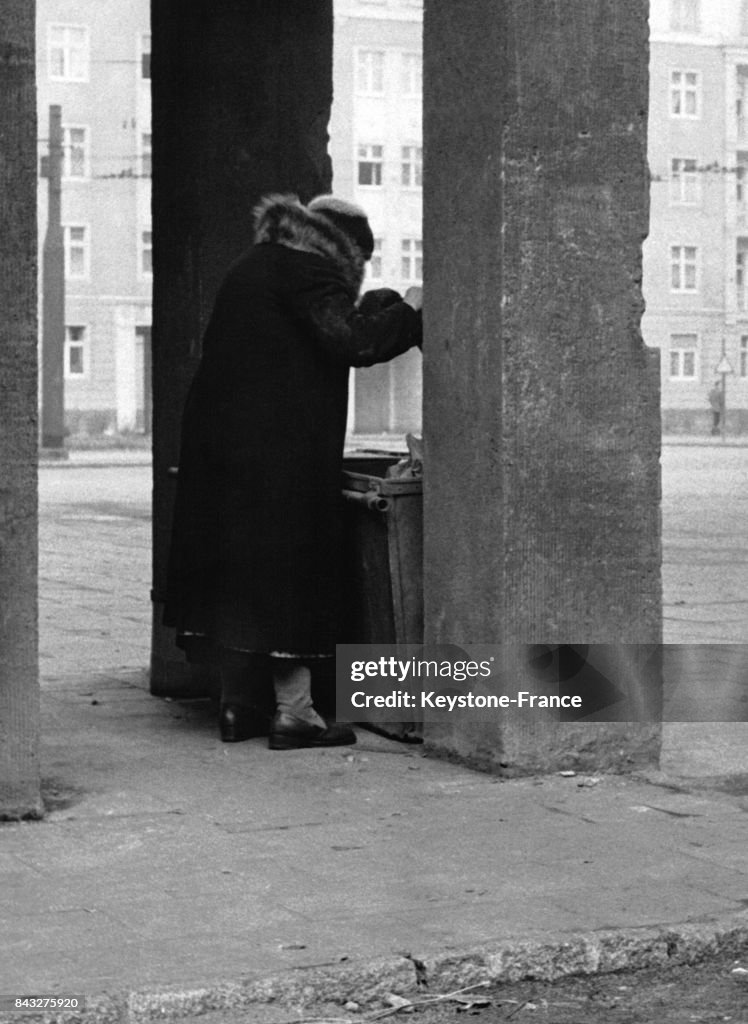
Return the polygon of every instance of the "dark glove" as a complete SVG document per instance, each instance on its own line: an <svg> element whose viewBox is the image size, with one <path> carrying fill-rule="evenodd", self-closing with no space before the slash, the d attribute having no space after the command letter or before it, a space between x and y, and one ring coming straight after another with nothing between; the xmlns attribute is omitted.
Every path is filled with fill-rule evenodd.
<svg viewBox="0 0 748 1024"><path fill-rule="evenodd" d="M388 288L381 288L368 291L362 296L358 305L358 312L364 316L373 316L396 303L402 301L402 296L395 290Z"/></svg>

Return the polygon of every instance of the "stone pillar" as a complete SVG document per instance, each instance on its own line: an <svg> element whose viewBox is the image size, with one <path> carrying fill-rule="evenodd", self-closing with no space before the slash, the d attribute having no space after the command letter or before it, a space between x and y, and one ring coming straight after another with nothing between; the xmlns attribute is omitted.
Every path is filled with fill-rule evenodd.
<svg viewBox="0 0 748 1024"><path fill-rule="evenodd" d="M0 819L40 815L37 578L37 448L38 444L37 383L37 228L36 221L37 143L35 81L34 5L24 0L8 0L0 6L0 163L3 169L0 196L0 463Z"/></svg>
<svg viewBox="0 0 748 1024"><path fill-rule="evenodd" d="M424 24L425 270L424 422L427 466L424 501L426 638L428 642L557 644L622 642L658 645L661 638L659 506L659 406L657 357L641 341L641 246L649 225L646 126L648 98L647 0L574 0L556 5L534 0L458 0L426 7ZM516 771L542 770L565 764L622 766L656 758L660 736L657 724L566 724L537 717L523 724L469 725L459 718L428 737L432 746Z"/></svg>
<svg viewBox="0 0 748 1024"><path fill-rule="evenodd" d="M185 397L199 357L201 336L219 283L231 262L252 242L252 208L264 193L291 191L305 200L331 187L331 170L327 150L327 126L332 98L332 2L238 0L152 0L154 294L153 298L154 596L152 691L172 694L200 691L205 683L191 679L169 632L160 623L175 483L168 470L178 464L180 420Z"/></svg>

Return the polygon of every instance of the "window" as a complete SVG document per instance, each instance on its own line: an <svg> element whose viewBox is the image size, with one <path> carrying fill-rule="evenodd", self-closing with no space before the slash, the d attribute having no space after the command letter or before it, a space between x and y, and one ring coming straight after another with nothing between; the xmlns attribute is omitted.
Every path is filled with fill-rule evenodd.
<svg viewBox="0 0 748 1024"><path fill-rule="evenodd" d="M748 0L741 0L740 9L740 35L748 35Z"/></svg>
<svg viewBox="0 0 748 1024"><path fill-rule="evenodd" d="M694 334L671 334L670 339L670 380L697 380L697 374L698 335Z"/></svg>
<svg viewBox="0 0 748 1024"><path fill-rule="evenodd" d="M385 52L376 50L358 50L356 76L357 92L361 94L380 95L384 93L384 74Z"/></svg>
<svg viewBox="0 0 748 1024"><path fill-rule="evenodd" d="M670 26L672 31L689 32L699 32L699 0L670 0Z"/></svg>
<svg viewBox="0 0 748 1024"><path fill-rule="evenodd" d="M748 335L743 335L740 339L740 344L738 362L738 375L743 378L748 377Z"/></svg>
<svg viewBox="0 0 748 1024"><path fill-rule="evenodd" d="M744 238L740 238L737 242L736 261L736 301L738 310L744 311L748 310L748 239Z"/></svg>
<svg viewBox="0 0 748 1024"><path fill-rule="evenodd" d="M150 80L151 76L151 38L150 34L145 34L141 36L140 49L140 77L146 80Z"/></svg>
<svg viewBox="0 0 748 1024"><path fill-rule="evenodd" d="M141 133L140 138L140 177L152 177L152 133Z"/></svg>
<svg viewBox="0 0 748 1024"><path fill-rule="evenodd" d="M671 158L670 199L673 204L687 204L694 205L700 203L700 184L696 159L690 158Z"/></svg>
<svg viewBox="0 0 748 1024"><path fill-rule="evenodd" d="M748 137L748 69L744 66L740 66L737 71L736 92L736 112L737 132L739 139L744 140Z"/></svg>
<svg viewBox="0 0 748 1024"><path fill-rule="evenodd" d="M364 186L382 186L383 146L379 145L358 145L358 184Z"/></svg>
<svg viewBox="0 0 748 1024"><path fill-rule="evenodd" d="M697 291L697 247L688 245L675 245L670 248L671 258L671 292L688 292L692 293Z"/></svg>
<svg viewBox="0 0 748 1024"><path fill-rule="evenodd" d="M404 146L401 151L402 155L401 170L401 184L405 187L422 187L422 148L414 146Z"/></svg>
<svg viewBox="0 0 748 1024"><path fill-rule="evenodd" d="M403 280L411 282L418 282L422 281L423 273L422 240L413 238L404 238L401 243L401 276Z"/></svg>
<svg viewBox="0 0 748 1024"><path fill-rule="evenodd" d="M697 72L676 70L671 72L670 87L670 94L671 104L670 109L672 117L693 118L700 118L700 74Z"/></svg>
<svg viewBox="0 0 748 1024"><path fill-rule="evenodd" d="M383 277L382 266L382 238L378 237L374 239L374 247L371 259L368 265L368 275L371 280L379 280Z"/></svg>
<svg viewBox="0 0 748 1024"><path fill-rule="evenodd" d="M152 229L141 230L140 237L140 248L139 267L141 276L151 276L153 271L152 254Z"/></svg>
<svg viewBox="0 0 748 1024"><path fill-rule="evenodd" d="M85 279L89 274L89 258L90 242L88 228L82 225L64 225L65 256L65 269L66 277L70 278Z"/></svg>
<svg viewBox="0 0 748 1024"><path fill-rule="evenodd" d="M422 58L420 53L402 53L401 78L401 91L403 95L410 96L420 96L422 92Z"/></svg>
<svg viewBox="0 0 748 1024"><path fill-rule="evenodd" d="M89 177L88 144L88 128L80 126L62 126L63 144L62 177L67 178L85 178Z"/></svg>
<svg viewBox="0 0 748 1024"><path fill-rule="evenodd" d="M745 211L746 206L748 199L748 160L744 154L738 154L738 159L736 169L736 201L740 211Z"/></svg>
<svg viewBox="0 0 748 1024"><path fill-rule="evenodd" d="M87 81L89 72L89 46L88 29L84 26L52 24L48 28L48 67L50 79L60 81Z"/></svg>
<svg viewBox="0 0 748 1024"><path fill-rule="evenodd" d="M64 375L66 379L73 379L87 376L87 364L88 360L87 351L86 328L82 326L66 326L65 331L64 364Z"/></svg>

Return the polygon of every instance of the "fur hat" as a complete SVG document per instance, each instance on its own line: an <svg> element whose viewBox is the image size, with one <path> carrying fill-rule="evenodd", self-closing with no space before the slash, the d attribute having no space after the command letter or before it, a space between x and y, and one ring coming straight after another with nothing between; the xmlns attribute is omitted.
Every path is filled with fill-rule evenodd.
<svg viewBox="0 0 748 1024"><path fill-rule="evenodd" d="M374 247L374 238L365 211L356 204L332 195L323 195L315 198L308 205L308 209L325 218L348 236L360 250L365 260L370 260Z"/></svg>

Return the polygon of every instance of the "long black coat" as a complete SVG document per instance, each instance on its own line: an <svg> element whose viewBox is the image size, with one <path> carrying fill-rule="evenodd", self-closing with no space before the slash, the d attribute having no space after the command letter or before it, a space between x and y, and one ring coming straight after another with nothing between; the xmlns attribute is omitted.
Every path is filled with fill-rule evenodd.
<svg viewBox="0 0 748 1024"><path fill-rule="evenodd" d="M228 649L305 655L334 654L340 591L339 553L341 469L346 422L349 368L385 361L421 342L421 316L401 300L374 315L364 316L355 308L363 267L358 250L330 222L287 197L271 197L257 210L256 245L232 267L219 291L203 343L203 355L185 405L164 621L183 635L197 634Z"/></svg>

